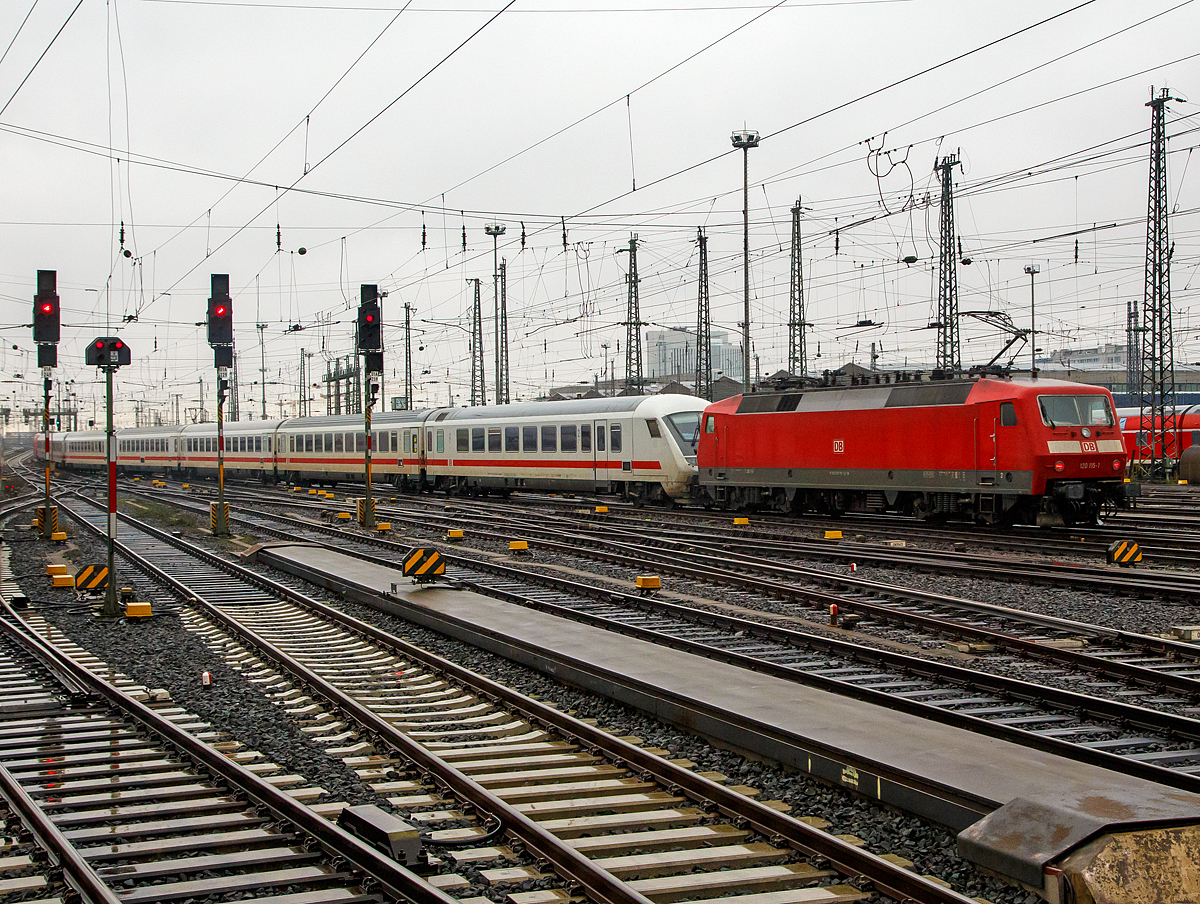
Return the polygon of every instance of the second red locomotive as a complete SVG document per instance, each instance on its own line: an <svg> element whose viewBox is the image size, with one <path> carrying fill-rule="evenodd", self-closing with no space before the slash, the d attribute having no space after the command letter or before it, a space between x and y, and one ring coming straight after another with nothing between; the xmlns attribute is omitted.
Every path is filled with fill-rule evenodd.
<svg viewBox="0 0 1200 904"><path fill-rule="evenodd" d="M988 523L1066 524L1097 521L1106 507L1116 507L1124 501L1127 455L1108 390L1054 380L985 376L929 382L895 375L870 375L844 385L783 389L733 397L711 405L703 415L697 459L701 489L712 502L729 507L765 507L794 512L887 512L972 519Z"/></svg>

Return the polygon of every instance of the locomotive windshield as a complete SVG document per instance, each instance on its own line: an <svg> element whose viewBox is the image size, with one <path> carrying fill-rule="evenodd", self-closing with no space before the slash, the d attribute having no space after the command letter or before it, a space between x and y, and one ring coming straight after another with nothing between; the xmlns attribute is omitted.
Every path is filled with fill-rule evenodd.
<svg viewBox="0 0 1200 904"><path fill-rule="evenodd" d="M1113 426L1114 416L1107 397L1099 395L1043 395L1038 397L1040 410L1043 422L1048 426L1054 427L1067 426Z"/></svg>
<svg viewBox="0 0 1200 904"><path fill-rule="evenodd" d="M700 417L701 412L689 411L667 415L664 419L679 445L686 458L692 458L696 456L699 439Z"/></svg>

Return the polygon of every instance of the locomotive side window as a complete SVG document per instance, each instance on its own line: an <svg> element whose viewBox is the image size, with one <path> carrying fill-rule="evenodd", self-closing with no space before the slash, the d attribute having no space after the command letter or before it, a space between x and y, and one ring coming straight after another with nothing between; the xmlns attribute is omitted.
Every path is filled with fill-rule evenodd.
<svg viewBox="0 0 1200 904"><path fill-rule="evenodd" d="M621 436L621 426L618 424L614 424L609 427L610 441L610 450L615 453L622 451Z"/></svg>
<svg viewBox="0 0 1200 904"><path fill-rule="evenodd" d="M498 452L502 451L502 435L500 427L488 427L488 452Z"/></svg>
<svg viewBox="0 0 1200 904"><path fill-rule="evenodd" d="M485 428L481 427L471 428L471 452L481 452L485 451Z"/></svg>
<svg viewBox="0 0 1200 904"><path fill-rule="evenodd" d="M652 438L659 438L661 435L657 419L655 418L646 419L647 427Z"/></svg>
<svg viewBox="0 0 1200 904"><path fill-rule="evenodd" d="M596 432L596 447L597 451L601 452L605 451L606 441L606 430L604 425L597 425Z"/></svg>
<svg viewBox="0 0 1200 904"><path fill-rule="evenodd" d="M555 452L557 449L557 428L553 425L543 425L541 429L541 452Z"/></svg>
<svg viewBox="0 0 1200 904"><path fill-rule="evenodd" d="M711 434L715 433L715 416L709 414L705 419L705 423L704 432L707 434Z"/></svg>
<svg viewBox="0 0 1200 904"><path fill-rule="evenodd" d="M520 452L519 435L519 428L514 426L506 426L504 429L504 452Z"/></svg>
<svg viewBox="0 0 1200 904"><path fill-rule="evenodd" d="M458 452L465 452L469 451L469 431L465 428L458 428L456 432L456 448Z"/></svg>
<svg viewBox="0 0 1200 904"><path fill-rule="evenodd" d="M1002 402L1000 410L1000 422L1001 426L1016 426L1018 422L1014 402Z"/></svg>
<svg viewBox="0 0 1200 904"><path fill-rule="evenodd" d="M575 425L563 425L561 428L561 451L575 453L577 448L577 429Z"/></svg>
<svg viewBox="0 0 1200 904"><path fill-rule="evenodd" d="M537 427L529 426L521 427L522 431L522 447L524 452L529 453L531 452L536 453L538 450L538 431Z"/></svg>
<svg viewBox="0 0 1200 904"><path fill-rule="evenodd" d="M591 424L582 424L580 427L580 451L586 453L591 452Z"/></svg>

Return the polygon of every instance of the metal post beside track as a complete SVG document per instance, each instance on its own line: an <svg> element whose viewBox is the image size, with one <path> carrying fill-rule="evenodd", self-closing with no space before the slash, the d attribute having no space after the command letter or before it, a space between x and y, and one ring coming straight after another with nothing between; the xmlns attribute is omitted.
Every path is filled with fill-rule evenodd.
<svg viewBox="0 0 1200 904"><path fill-rule="evenodd" d="M215 514L212 521L213 535L224 537L229 536L229 530L226 515L224 484L224 443L223 420L224 402L227 383L228 367L218 367L217 439L218 501Z"/></svg>
<svg viewBox="0 0 1200 904"><path fill-rule="evenodd" d="M116 463L117 459L114 420L113 382L114 366L105 366L106 382L106 435L108 486L107 548L108 581L101 616L107 618L115 618L120 614L117 589L118 583L115 568L115 541L117 525Z"/></svg>
<svg viewBox="0 0 1200 904"><path fill-rule="evenodd" d="M51 491L50 487L51 469L50 414L50 396L52 383L50 367L43 367L44 383L44 399L43 424L45 439L45 487L43 516L41 520L42 535L45 540L50 541L54 529L51 516Z"/></svg>
<svg viewBox="0 0 1200 904"><path fill-rule="evenodd" d="M371 423L374 394L371 390L373 374L367 374L368 387L367 398L364 406L365 418L365 443L364 450L365 472L365 495L361 523L365 528L374 529L376 525L375 520L372 493L371 455L372 449L372 434Z"/></svg>

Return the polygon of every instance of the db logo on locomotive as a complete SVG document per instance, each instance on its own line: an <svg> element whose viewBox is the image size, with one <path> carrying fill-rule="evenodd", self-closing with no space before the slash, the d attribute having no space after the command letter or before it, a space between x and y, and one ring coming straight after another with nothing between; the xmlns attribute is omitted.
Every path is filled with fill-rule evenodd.
<svg viewBox="0 0 1200 904"><path fill-rule="evenodd" d="M833 442L833 453L844 453L844 440L839 439L835 439Z"/></svg>

